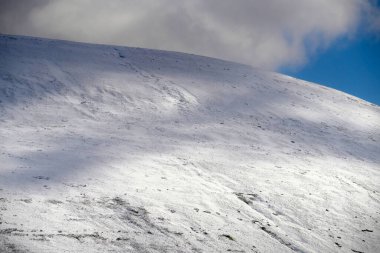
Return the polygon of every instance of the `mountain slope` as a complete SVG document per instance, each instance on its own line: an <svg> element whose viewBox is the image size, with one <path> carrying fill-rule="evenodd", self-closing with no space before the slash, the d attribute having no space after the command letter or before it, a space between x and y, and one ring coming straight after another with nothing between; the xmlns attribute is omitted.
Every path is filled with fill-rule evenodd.
<svg viewBox="0 0 380 253"><path fill-rule="evenodd" d="M15 36L1 35L0 43L0 251L11 252L294 252L379 252L380 189L380 107L338 91L282 75L254 69L248 66L194 55L144 49L97 45Z"/></svg>

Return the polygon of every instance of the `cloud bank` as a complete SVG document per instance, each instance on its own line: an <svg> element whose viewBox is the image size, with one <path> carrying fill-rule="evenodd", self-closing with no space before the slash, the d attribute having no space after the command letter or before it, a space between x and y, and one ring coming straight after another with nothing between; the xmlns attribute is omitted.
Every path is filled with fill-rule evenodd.
<svg viewBox="0 0 380 253"><path fill-rule="evenodd" d="M332 42L342 36L353 36L362 16L368 13L374 13L375 8L371 0L235 0L111 0L107 1L101 0L0 0L0 33L29 35L96 43L124 45L178 51L204 55L236 61L267 69L276 69L282 66L295 66L304 64L309 56L316 50L326 48Z"/></svg>

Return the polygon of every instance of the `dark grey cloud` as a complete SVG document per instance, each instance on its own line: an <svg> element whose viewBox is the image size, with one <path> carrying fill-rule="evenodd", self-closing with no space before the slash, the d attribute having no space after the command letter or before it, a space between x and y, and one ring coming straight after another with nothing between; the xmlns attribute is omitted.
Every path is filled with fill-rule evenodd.
<svg viewBox="0 0 380 253"><path fill-rule="evenodd" d="M300 65L306 62L308 57L314 50L327 47L331 42L341 36L353 36L357 26L364 15L375 16L377 10L373 6L373 0L231 0L81 0L0 0L0 32L4 33L29 35L89 42L125 45L180 51L217 57L241 62L268 69L275 69L284 65ZM376 30L378 19L373 18L370 24ZM308 42L307 49L304 41Z"/></svg>
<svg viewBox="0 0 380 253"><path fill-rule="evenodd" d="M42 0L0 0L0 32L5 33L11 33L22 29L28 19L29 14L32 9L41 7L47 4L50 1Z"/></svg>

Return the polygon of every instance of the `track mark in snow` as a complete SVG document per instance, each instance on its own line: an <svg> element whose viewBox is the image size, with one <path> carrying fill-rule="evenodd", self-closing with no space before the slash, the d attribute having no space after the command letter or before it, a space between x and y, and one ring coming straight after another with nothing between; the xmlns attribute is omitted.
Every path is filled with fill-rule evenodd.
<svg viewBox="0 0 380 253"><path fill-rule="evenodd" d="M359 251L357 250L351 249L352 252L359 253L365 253L363 251Z"/></svg>
<svg viewBox="0 0 380 253"><path fill-rule="evenodd" d="M271 230L267 227L265 225L262 221L256 220L254 220L253 223L258 225L262 231L266 233L281 244L285 246L295 252L305 252L303 251L297 247L286 241L280 236L278 234ZM235 194L238 198L240 200L246 204L251 208L257 212L259 211L254 208L254 204L253 202L254 200L263 201L258 195L259 194L253 194L235 193Z"/></svg>
<svg viewBox="0 0 380 253"><path fill-rule="evenodd" d="M188 91L179 85L174 82L170 80L163 80L163 77L159 77L152 73L150 73L145 70L143 70L134 64L126 60L124 55L117 48L115 50L123 62L125 64L132 70L142 77L142 79L154 79L153 84L148 83L151 87L165 98L169 103L173 103L178 106L181 111L189 111L191 107L198 104L197 98Z"/></svg>

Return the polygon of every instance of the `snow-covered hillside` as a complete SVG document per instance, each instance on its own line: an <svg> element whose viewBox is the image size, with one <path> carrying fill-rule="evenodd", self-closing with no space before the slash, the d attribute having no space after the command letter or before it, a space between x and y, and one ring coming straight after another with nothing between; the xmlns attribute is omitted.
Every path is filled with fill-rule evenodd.
<svg viewBox="0 0 380 253"><path fill-rule="evenodd" d="M1 35L0 40L0 252L285 252L380 252L380 107L338 91L279 74L256 70L248 66L194 55L145 49L85 44L35 38Z"/></svg>

